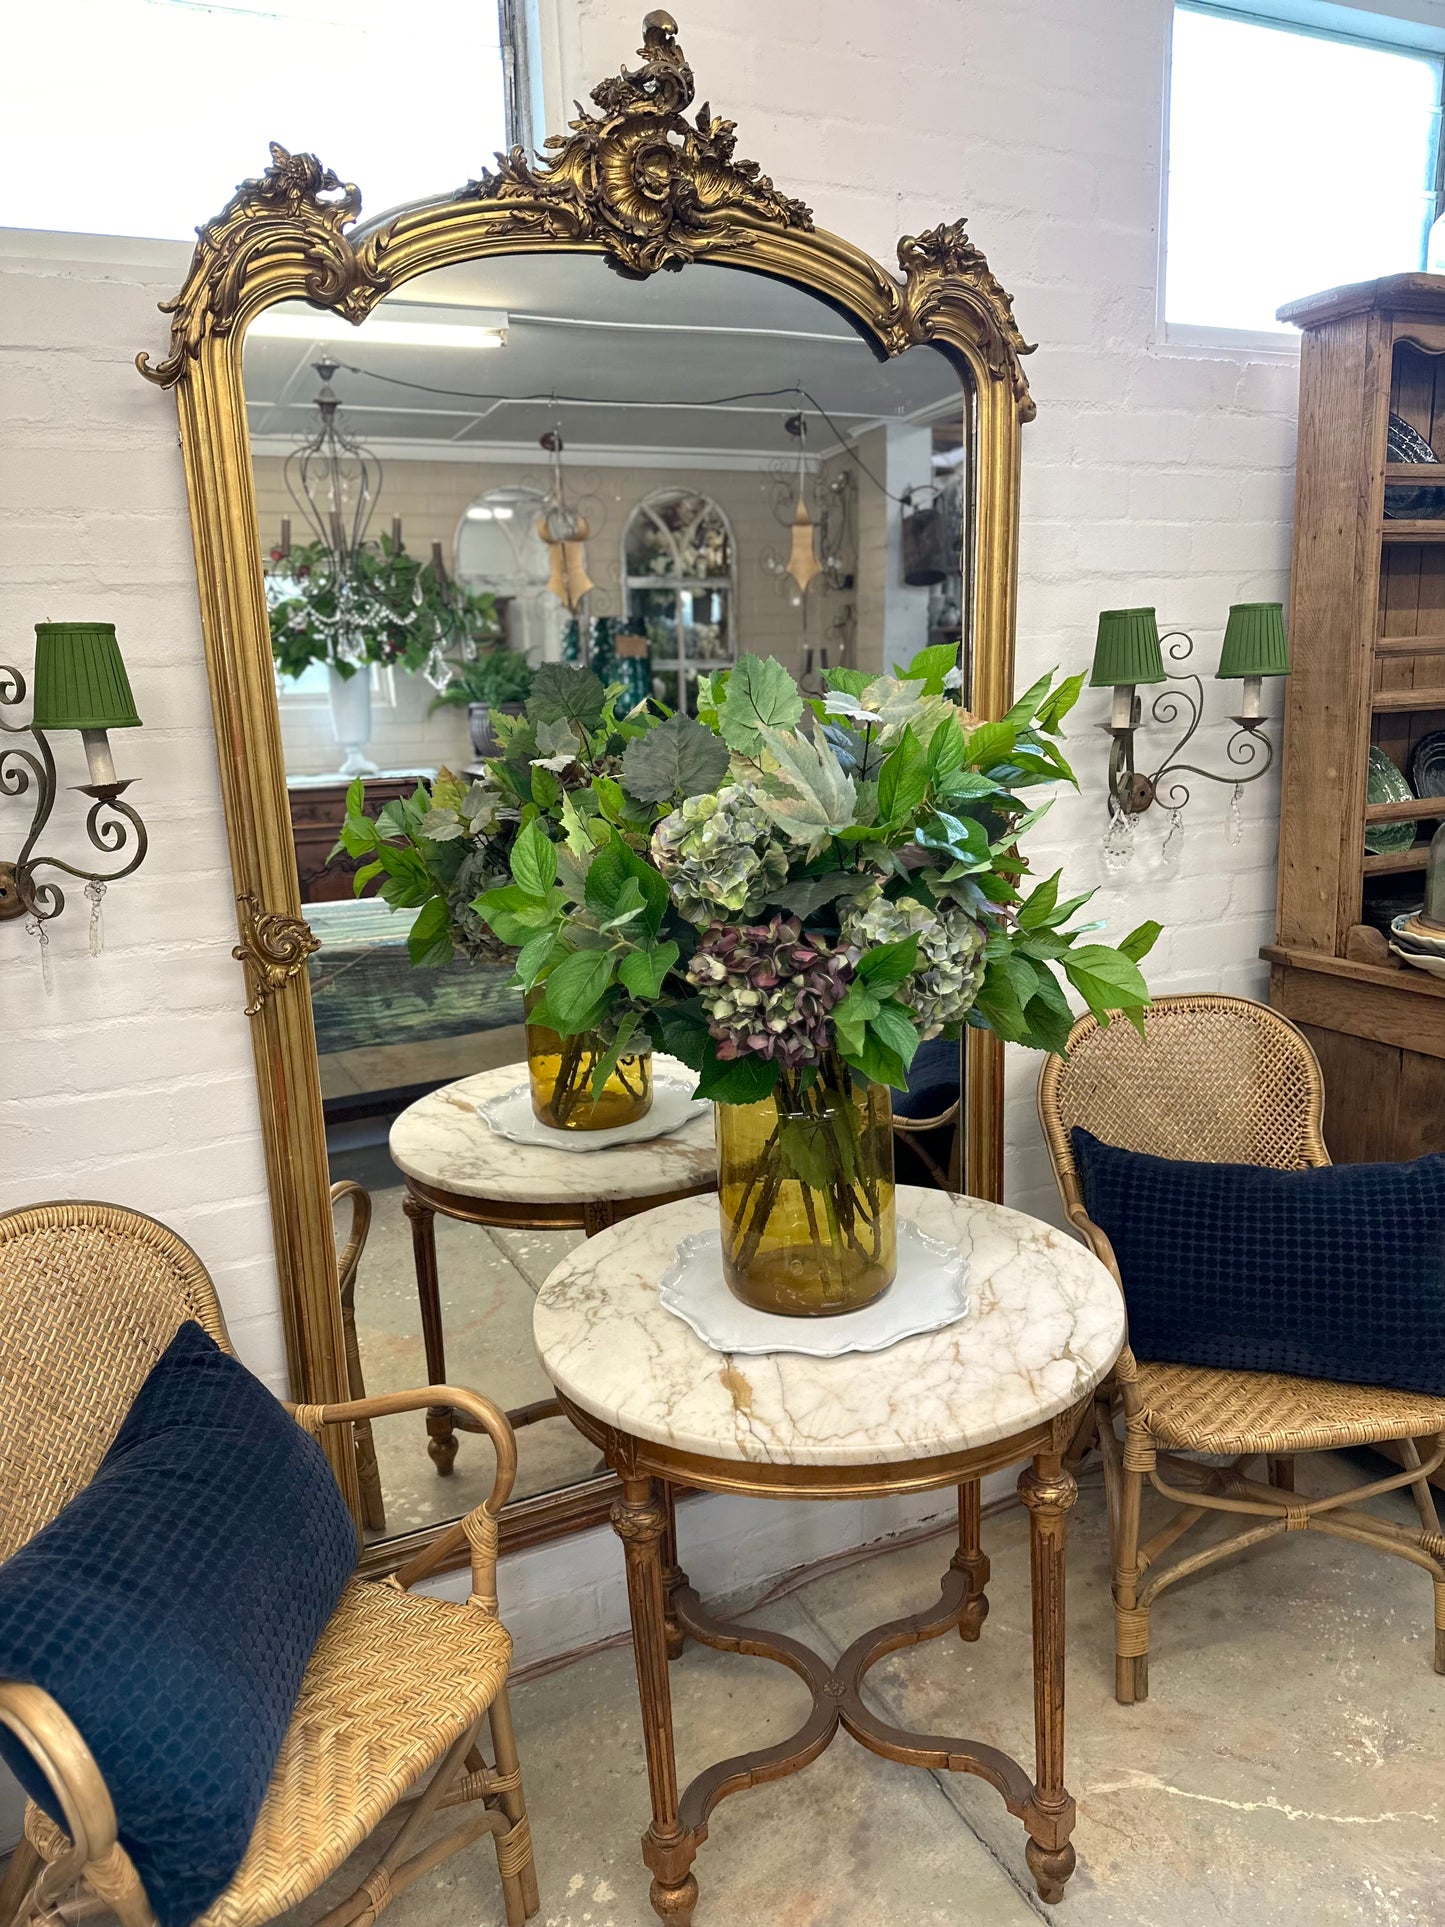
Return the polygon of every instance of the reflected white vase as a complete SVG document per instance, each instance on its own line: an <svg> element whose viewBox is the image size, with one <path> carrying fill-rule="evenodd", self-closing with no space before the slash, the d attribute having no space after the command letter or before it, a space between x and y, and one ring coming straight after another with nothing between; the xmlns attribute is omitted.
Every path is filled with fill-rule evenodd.
<svg viewBox="0 0 1445 1927"><path fill-rule="evenodd" d="M347 679L333 667L329 670L329 697L334 737L344 752L339 774L349 778L376 774L378 766L365 754L371 733L371 682L369 665L363 664Z"/></svg>

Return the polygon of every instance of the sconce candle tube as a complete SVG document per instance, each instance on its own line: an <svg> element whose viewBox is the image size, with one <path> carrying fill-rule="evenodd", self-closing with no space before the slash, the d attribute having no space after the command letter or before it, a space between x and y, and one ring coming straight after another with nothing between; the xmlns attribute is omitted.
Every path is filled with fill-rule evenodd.
<svg viewBox="0 0 1445 1927"><path fill-rule="evenodd" d="M1111 730L1128 730L1133 728L1136 696L1134 683L1114 685L1110 725Z"/></svg>
<svg viewBox="0 0 1445 1927"><path fill-rule="evenodd" d="M1242 705L1239 714L1240 720L1251 722L1259 720L1262 715L1262 677L1258 675L1251 675L1243 678L1243 688Z"/></svg>
<svg viewBox="0 0 1445 1927"><path fill-rule="evenodd" d="M84 728L81 732L92 787L114 786L118 781L106 730L99 728Z"/></svg>

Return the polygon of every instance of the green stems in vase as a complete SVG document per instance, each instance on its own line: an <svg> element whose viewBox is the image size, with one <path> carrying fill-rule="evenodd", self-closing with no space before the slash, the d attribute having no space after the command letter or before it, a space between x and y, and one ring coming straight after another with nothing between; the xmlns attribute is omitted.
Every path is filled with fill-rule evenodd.
<svg viewBox="0 0 1445 1927"><path fill-rule="evenodd" d="M759 1309L796 1315L828 1315L857 1309L881 1296L893 1280L896 1264L891 1109L888 1087L857 1078L836 1052L827 1052L815 1067L783 1070L772 1095L754 1104L719 1105L716 1110L724 1272L733 1293Z"/></svg>

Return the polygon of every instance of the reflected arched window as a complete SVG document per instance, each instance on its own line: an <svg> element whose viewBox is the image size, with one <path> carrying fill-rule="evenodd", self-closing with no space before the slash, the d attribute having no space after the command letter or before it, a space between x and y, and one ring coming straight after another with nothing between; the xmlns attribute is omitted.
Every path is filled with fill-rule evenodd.
<svg viewBox="0 0 1445 1927"><path fill-rule="evenodd" d="M649 640L654 696L671 707L694 711L696 677L730 665L735 658L735 553L732 533L722 509L710 499L693 491L672 489L657 492L640 503L629 517L624 534L623 570L628 618L645 630Z"/></svg>

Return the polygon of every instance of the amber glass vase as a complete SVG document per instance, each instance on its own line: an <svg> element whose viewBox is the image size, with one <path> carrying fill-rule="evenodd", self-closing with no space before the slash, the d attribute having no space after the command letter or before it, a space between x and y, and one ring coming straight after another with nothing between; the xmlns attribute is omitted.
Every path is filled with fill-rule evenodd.
<svg viewBox="0 0 1445 1927"><path fill-rule="evenodd" d="M530 1011L540 999L540 990L527 997L528 1070L533 1112L540 1122L552 1128L582 1132L622 1127L645 1117L652 1105L652 1053L646 1049L621 1055L595 1100L592 1095L593 1071L609 1049L607 1040L590 1031L562 1039L554 1031L530 1021Z"/></svg>
<svg viewBox="0 0 1445 1927"><path fill-rule="evenodd" d="M803 1073L785 1070L772 1097L750 1105L715 1105L724 1273L733 1294L757 1309L794 1316L827 1316L856 1310L880 1297L894 1279L897 1263L890 1091L856 1078L837 1055L829 1053L806 1088Z"/></svg>

